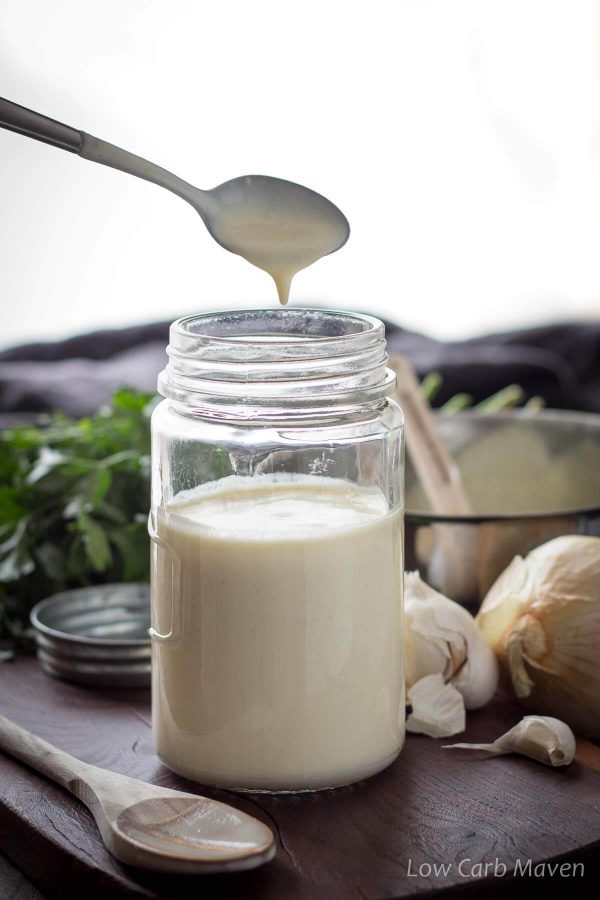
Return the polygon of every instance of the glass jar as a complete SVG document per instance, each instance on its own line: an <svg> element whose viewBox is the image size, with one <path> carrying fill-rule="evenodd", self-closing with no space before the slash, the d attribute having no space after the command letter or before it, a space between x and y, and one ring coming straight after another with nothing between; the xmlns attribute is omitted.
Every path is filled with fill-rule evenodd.
<svg viewBox="0 0 600 900"><path fill-rule="evenodd" d="M170 769L194 781L238 790L297 791L336 787L368 777L394 761L404 741L404 688L402 658L403 418L391 396L396 382L388 364L383 324L371 316L315 309L279 308L210 313L182 319L171 325L168 366L159 376L159 390L166 399L154 411L152 422L152 578L153 732L157 753Z"/></svg>

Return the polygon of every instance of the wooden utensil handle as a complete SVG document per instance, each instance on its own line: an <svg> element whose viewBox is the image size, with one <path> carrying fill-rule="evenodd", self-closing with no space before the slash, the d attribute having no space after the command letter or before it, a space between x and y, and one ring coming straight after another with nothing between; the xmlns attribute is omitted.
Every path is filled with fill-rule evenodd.
<svg viewBox="0 0 600 900"><path fill-rule="evenodd" d="M600 774L600 748L594 743L584 738L576 737L576 749L575 758L580 764L589 767Z"/></svg>
<svg viewBox="0 0 600 900"><path fill-rule="evenodd" d="M0 748L42 774L46 776L68 790L73 791L73 782L85 777L91 767L22 728L4 716L0 715Z"/></svg>
<svg viewBox="0 0 600 900"><path fill-rule="evenodd" d="M429 408L421 395L418 381L409 360L399 355L390 355L389 365L395 371L397 378L397 389L394 396L404 413L406 428L406 443L414 467L434 513L442 515L457 516L469 516L472 512L469 500L462 484L460 472L438 433L436 424Z"/></svg>

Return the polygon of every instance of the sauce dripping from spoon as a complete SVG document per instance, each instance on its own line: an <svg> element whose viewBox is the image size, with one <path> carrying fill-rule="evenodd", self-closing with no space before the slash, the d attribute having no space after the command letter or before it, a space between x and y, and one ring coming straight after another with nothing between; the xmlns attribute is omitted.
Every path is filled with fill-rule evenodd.
<svg viewBox="0 0 600 900"><path fill-rule="evenodd" d="M217 187L214 191L219 193L220 209L210 222L205 221L213 237L224 247L271 275L275 283L281 305L288 302L291 282L295 274L321 258L339 249L348 239L350 229L347 220L340 210L324 197L309 189L294 183L263 176L247 176ZM236 189L231 191L225 189L234 184Z"/></svg>
<svg viewBox="0 0 600 900"><path fill-rule="evenodd" d="M323 196L301 185L281 179L257 175L243 176L224 183L210 190L202 190L188 183L162 167L107 142L0 97L0 126L7 129L77 154L85 159L115 168L161 186L187 201L197 210L212 237L226 249L241 256L273 277L281 304L287 303L292 279L297 272L338 249L347 241L350 231L348 221L338 208Z"/></svg>

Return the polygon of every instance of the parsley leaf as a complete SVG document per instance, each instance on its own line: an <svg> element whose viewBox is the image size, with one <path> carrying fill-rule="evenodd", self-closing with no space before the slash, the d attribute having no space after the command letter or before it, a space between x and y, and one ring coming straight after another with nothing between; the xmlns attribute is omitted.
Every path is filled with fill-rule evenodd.
<svg viewBox="0 0 600 900"><path fill-rule="evenodd" d="M153 404L153 396L125 389L116 392L109 407L94 415L76 421L58 412L36 426L19 426L0 433L0 639L27 639L29 610L39 600L63 589L101 582L149 579L149 541L146 524L150 500L150 440L149 417Z"/></svg>

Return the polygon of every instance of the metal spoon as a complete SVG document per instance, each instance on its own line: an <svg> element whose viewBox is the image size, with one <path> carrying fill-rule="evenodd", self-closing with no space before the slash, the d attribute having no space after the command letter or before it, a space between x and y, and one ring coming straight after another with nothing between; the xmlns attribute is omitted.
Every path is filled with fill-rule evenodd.
<svg viewBox="0 0 600 900"><path fill-rule="evenodd" d="M205 797L163 788L86 764L34 735L0 715L0 748L59 784L83 802L93 814L107 849L123 863L148 870L189 874L239 871L254 868L272 859L275 853L274 837L270 829L258 820L225 804Z"/></svg>
<svg viewBox="0 0 600 900"><path fill-rule="evenodd" d="M276 281L281 302L286 303L291 279L295 273L321 257L336 251L347 241L350 231L347 219L336 206L320 194L293 182L261 175L242 176L226 182L210 190L200 190L159 166L118 147L0 97L0 127L16 132L77 154L85 159L115 168L154 183L174 193L192 205L200 215L210 234L224 248L243 257L271 274Z"/></svg>

